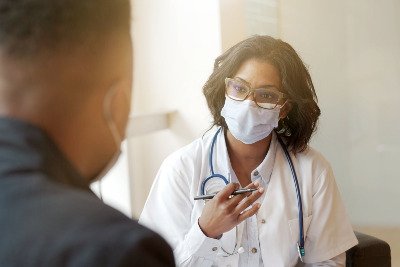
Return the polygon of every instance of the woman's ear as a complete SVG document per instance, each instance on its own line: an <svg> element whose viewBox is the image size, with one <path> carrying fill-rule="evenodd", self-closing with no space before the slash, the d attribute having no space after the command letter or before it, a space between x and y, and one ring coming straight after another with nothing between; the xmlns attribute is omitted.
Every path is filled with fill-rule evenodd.
<svg viewBox="0 0 400 267"><path fill-rule="evenodd" d="M290 101L288 99L281 108L279 116L279 119L283 119L286 118L286 117L292 108L292 105Z"/></svg>

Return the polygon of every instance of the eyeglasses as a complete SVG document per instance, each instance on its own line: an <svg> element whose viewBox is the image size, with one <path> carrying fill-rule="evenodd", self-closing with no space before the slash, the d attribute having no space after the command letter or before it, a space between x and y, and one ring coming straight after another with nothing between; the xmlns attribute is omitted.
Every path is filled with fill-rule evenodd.
<svg viewBox="0 0 400 267"><path fill-rule="evenodd" d="M281 100L285 98L285 94L284 94L274 87L260 88L253 89L242 81L238 80L239 79L225 78L226 90L226 95L230 98L234 100L241 101L245 100L252 92L253 94L254 100L257 105L262 108L267 109L274 109L278 104Z"/></svg>

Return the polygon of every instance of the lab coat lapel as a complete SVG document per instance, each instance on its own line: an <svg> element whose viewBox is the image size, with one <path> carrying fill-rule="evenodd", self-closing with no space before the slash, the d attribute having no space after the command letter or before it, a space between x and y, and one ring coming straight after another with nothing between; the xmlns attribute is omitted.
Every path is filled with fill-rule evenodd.
<svg viewBox="0 0 400 267"><path fill-rule="evenodd" d="M287 242L291 242L290 231L288 221L297 217L297 203L295 190L290 170L285 158L281 147L277 145L274 165L270 181L261 206L257 216L259 224L259 234L260 246L263 260L273 264L270 266L294 266L293 260L297 260L296 253L297 255L296 246L292 246ZM263 219L266 223L260 223ZM288 251L288 247L293 248Z"/></svg>

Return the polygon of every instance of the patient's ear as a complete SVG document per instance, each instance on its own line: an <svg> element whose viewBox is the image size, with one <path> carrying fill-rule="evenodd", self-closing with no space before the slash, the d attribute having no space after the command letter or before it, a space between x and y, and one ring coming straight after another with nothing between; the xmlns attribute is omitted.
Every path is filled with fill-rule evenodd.
<svg viewBox="0 0 400 267"><path fill-rule="evenodd" d="M292 108L292 104L288 99L281 108L279 116L279 119L283 119L286 118L286 117Z"/></svg>

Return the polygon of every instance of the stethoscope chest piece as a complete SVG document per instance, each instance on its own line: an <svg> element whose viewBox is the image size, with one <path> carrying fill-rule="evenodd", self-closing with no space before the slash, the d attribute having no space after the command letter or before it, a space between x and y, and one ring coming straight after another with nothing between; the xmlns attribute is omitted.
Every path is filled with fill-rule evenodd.
<svg viewBox="0 0 400 267"><path fill-rule="evenodd" d="M229 183L228 179L224 176L219 174L215 174L215 172L205 179L201 185L201 190L200 190L202 195L210 194L215 193L221 190Z"/></svg>

